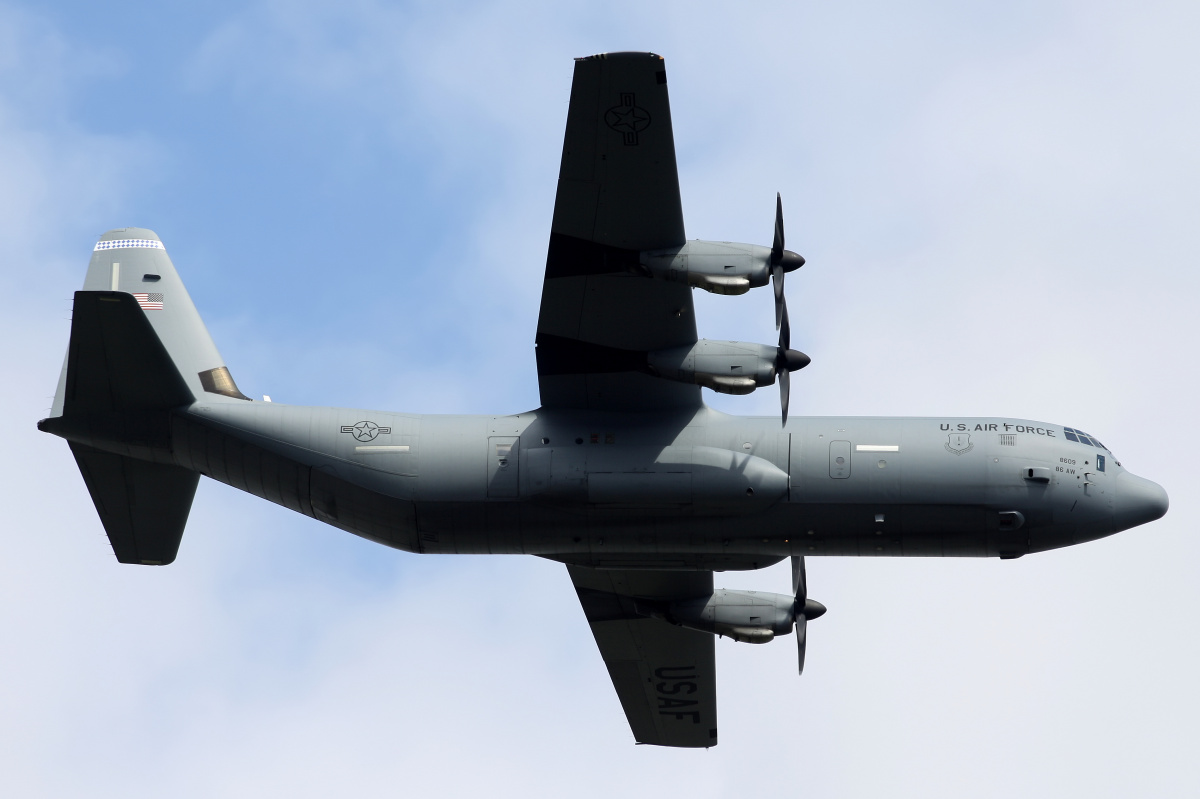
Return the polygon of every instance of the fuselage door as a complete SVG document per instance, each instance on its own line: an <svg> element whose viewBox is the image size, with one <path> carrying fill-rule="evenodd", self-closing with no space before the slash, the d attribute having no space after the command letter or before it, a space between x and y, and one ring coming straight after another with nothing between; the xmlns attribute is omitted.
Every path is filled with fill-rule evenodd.
<svg viewBox="0 0 1200 799"><path fill-rule="evenodd" d="M488 497L517 497L519 492L519 437L490 437L488 447Z"/></svg>
<svg viewBox="0 0 1200 799"><path fill-rule="evenodd" d="M1085 460L1083 470L1083 485L1085 496L1105 496L1106 502L1111 503L1111 497L1107 496L1107 491L1106 458L1104 454L1096 452L1093 459Z"/></svg>

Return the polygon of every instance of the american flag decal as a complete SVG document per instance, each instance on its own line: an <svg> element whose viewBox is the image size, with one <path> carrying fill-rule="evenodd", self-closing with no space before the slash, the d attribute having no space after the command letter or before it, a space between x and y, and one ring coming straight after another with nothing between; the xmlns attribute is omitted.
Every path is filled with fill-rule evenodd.
<svg viewBox="0 0 1200 799"><path fill-rule="evenodd" d="M164 295L161 293L134 293L133 295L141 308L145 310L163 310L164 306L163 301Z"/></svg>

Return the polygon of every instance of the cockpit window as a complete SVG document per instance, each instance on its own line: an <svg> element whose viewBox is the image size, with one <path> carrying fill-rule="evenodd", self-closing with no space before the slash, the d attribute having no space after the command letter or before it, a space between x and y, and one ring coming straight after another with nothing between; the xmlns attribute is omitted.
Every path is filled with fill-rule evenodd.
<svg viewBox="0 0 1200 799"><path fill-rule="evenodd" d="M1064 435L1068 440L1077 442L1107 450L1105 446L1095 438L1079 430L1067 427L1064 427Z"/></svg>

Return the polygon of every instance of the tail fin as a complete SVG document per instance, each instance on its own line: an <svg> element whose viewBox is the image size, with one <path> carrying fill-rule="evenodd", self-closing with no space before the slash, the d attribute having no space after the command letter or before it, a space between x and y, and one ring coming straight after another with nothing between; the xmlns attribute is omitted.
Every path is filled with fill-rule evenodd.
<svg viewBox="0 0 1200 799"><path fill-rule="evenodd" d="M161 241L152 230L138 228L124 228L106 232L95 245L83 287L84 292L123 292L133 295L188 387L197 398L207 394L206 400L218 401L219 397L248 400L237 388L211 338ZM67 367L65 363L51 416L61 415Z"/></svg>
<svg viewBox="0 0 1200 799"><path fill-rule="evenodd" d="M238 391L158 237L150 230L128 228L107 232L96 245L82 292L76 292L70 343L50 418L40 421L39 429L67 438L119 562L166 565L175 558L200 475L171 463L170 413L204 395L206 401L227 402L249 399Z"/></svg>

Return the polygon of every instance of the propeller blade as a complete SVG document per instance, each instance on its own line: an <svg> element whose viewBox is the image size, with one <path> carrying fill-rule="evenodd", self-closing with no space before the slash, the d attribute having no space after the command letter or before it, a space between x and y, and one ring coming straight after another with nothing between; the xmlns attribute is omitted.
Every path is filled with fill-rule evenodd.
<svg viewBox="0 0 1200 799"><path fill-rule="evenodd" d="M780 398L782 413L782 423L786 425L789 407L790 391L790 372L785 369L779 373Z"/></svg>
<svg viewBox="0 0 1200 799"><path fill-rule="evenodd" d="M803 674L806 651L806 637L807 617L806 610L808 606L805 561L803 556L791 556L793 593L795 597L794 611L795 619L795 630L797 637L799 674Z"/></svg>
<svg viewBox="0 0 1200 799"><path fill-rule="evenodd" d="M784 309L784 199L780 196L779 192L775 192L775 239L770 246L770 283L775 290L775 330L778 330L786 313Z"/></svg>
<svg viewBox="0 0 1200 799"><path fill-rule="evenodd" d="M791 556L791 563L793 594L797 600L797 609L803 608L807 598L806 577L805 560L803 556Z"/></svg>
<svg viewBox="0 0 1200 799"><path fill-rule="evenodd" d="M781 195L777 191L777 203L773 244L771 254L771 265L782 264L785 242Z"/></svg>
<svg viewBox="0 0 1200 799"><path fill-rule="evenodd" d="M781 295L779 305L779 323L778 328L780 333L778 345L782 351L790 350L790 324L786 307L786 302Z"/></svg>
<svg viewBox="0 0 1200 799"><path fill-rule="evenodd" d="M780 333L775 367L780 388L780 396L782 423L786 425L790 400L790 372L796 368L801 368L807 364L807 357L801 353L790 351L790 325L787 314L786 304L782 299L779 307L782 312L779 329Z"/></svg>
<svg viewBox="0 0 1200 799"><path fill-rule="evenodd" d="M772 284L774 291L776 323L777 330L780 329L785 312L784 285L784 277L785 273L782 264L773 264L771 267L771 274Z"/></svg>
<svg viewBox="0 0 1200 799"><path fill-rule="evenodd" d="M800 675L803 675L805 661L806 649L806 631L807 619L802 615L797 618L796 623L795 630L797 638L798 652L798 670Z"/></svg>
<svg viewBox="0 0 1200 799"><path fill-rule="evenodd" d="M770 255L771 277L774 291L776 315L776 326L778 331L781 325L784 312L783 300L784 280L784 243L785 243L781 196L777 191L777 202L773 243Z"/></svg>
<svg viewBox="0 0 1200 799"><path fill-rule="evenodd" d="M779 333L779 344L775 367L779 382L782 422L786 426L790 397L790 372L805 366L810 362L808 356L790 349L790 326L784 292L785 273L804 265L803 257L785 249L785 239L781 195L777 193L774 239L770 255L770 272L774 293L777 329Z"/></svg>

